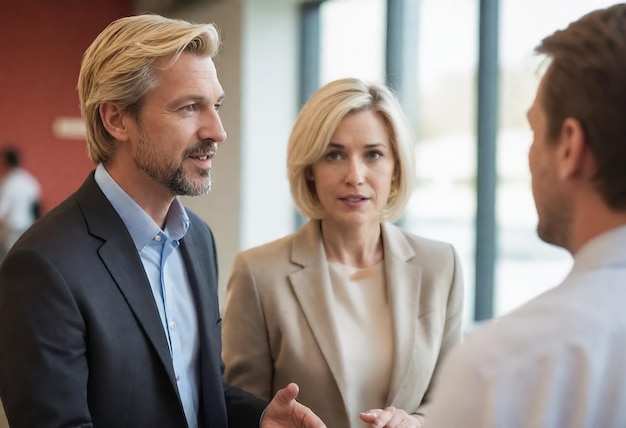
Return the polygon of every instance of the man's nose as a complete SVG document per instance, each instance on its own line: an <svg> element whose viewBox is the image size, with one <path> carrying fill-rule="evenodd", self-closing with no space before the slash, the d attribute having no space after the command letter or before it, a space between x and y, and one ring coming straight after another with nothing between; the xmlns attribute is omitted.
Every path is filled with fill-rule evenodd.
<svg viewBox="0 0 626 428"><path fill-rule="evenodd" d="M227 135L225 131L220 117L217 111L212 108L203 118L203 122L201 127L199 136L201 140L210 140L214 141L218 143L223 143L226 139Z"/></svg>

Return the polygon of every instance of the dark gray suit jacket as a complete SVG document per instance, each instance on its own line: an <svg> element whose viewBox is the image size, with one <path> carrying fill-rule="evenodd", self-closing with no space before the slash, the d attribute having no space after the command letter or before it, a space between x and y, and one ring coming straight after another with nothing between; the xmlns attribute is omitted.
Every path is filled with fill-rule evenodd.
<svg viewBox="0 0 626 428"><path fill-rule="evenodd" d="M142 263L125 225L97 185L92 173L79 190L45 216L26 232L10 251L0 268L0 393L11 427L97 427L174 428L187 426L177 388L171 359L156 305ZM208 226L194 214L189 213L191 225L180 246L196 301L200 339L200 403L199 422L201 427L258 427L260 415L267 403L222 381L223 366L221 358L221 321L218 304L216 255L212 234Z"/></svg>

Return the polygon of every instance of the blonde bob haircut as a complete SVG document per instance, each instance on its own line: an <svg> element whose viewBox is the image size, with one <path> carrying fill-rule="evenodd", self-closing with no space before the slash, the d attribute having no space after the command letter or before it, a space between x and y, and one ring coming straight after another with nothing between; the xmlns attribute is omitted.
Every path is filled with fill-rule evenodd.
<svg viewBox="0 0 626 428"><path fill-rule="evenodd" d="M108 25L97 37L84 53L77 86L79 95L81 114L86 126L87 144L89 156L95 163L106 162L115 151L115 141L102 124L99 109L100 105L105 102L113 102L139 120L143 97L157 84L152 65L157 58L172 56L171 66L183 52L188 52L201 56L213 57L217 54L220 44L218 29L212 24L195 24L187 21L167 18L153 14L146 14L121 18Z"/></svg>
<svg viewBox="0 0 626 428"><path fill-rule="evenodd" d="M388 131L395 162L395 169L388 202L381 214L381 221L393 221L401 216L412 192L415 176L413 146L414 140L410 126L396 97L386 86L375 83L369 83L353 78L335 80L324 86L314 93L301 109L291 133L288 144L287 167L292 197L297 208L303 216L314 219L321 219L326 214L317 197L314 183L307 176L313 164L323 156L332 137L340 122L349 114L370 110L378 113L383 120Z"/></svg>

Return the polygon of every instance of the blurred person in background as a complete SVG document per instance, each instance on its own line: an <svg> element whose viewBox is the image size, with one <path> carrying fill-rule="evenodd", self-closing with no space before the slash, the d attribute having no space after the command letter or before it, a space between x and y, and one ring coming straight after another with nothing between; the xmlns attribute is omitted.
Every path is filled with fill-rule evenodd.
<svg viewBox="0 0 626 428"><path fill-rule="evenodd" d="M442 358L460 341L463 300L463 278L458 256L450 244L426 239L406 232L392 223L400 217L412 192L414 179L413 134L393 93L385 87L351 78L332 82L317 91L302 108L289 139L287 166L291 190L297 208L309 221L294 234L236 255L228 285L224 311L223 346L226 380L267 399L284 383L294 381L303 387L299 400L311 408L330 428L365 427L420 427L427 414L432 379Z"/></svg>
<svg viewBox="0 0 626 428"><path fill-rule="evenodd" d="M0 262L22 233L36 221L40 215L41 205L41 192L39 182L32 174L22 167L19 150L13 147L4 147L2 151L2 161L0 172Z"/></svg>
<svg viewBox="0 0 626 428"><path fill-rule="evenodd" d="M435 379L432 414L426 426L434 428L626 428L626 195L626 4L618 4L608 8L595 10L544 39L535 50L550 59L527 116L533 135L529 158L533 194L538 215L537 233L542 240L568 250L574 257L574 266L561 284L495 321L479 328L444 361L440 377Z"/></svg>

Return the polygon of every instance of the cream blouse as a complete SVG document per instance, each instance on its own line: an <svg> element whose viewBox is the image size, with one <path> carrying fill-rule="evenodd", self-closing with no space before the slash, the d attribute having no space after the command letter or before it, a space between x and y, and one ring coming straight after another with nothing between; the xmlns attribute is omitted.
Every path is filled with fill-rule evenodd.
<svg viewBox="0 0 626 428"><path fill-rule="evenodd" d="M361 269L329 261L330 274L334 296L334 312L338 323L337 330L340 341L340 353L345 375L346 395L346 406L352 428L368 427L359 419L359 413L374 408L384 408L388 398L393 359L392 324L384 272L384 265L382 261L373 267Z"/></svg>

